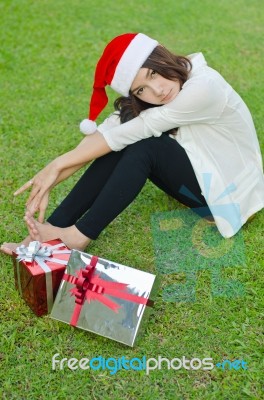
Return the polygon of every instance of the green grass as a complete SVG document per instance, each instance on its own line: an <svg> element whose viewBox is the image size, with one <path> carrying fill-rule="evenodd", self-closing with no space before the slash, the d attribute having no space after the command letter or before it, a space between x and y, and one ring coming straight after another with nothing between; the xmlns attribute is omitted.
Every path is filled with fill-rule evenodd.
<svg viewBox="0 0 264 400"><path fill-rule="evenodd" d="M78 129L79 122L85 117L93 79L93 68L106 42L114 36L127 31L140 31L158 39L173 51L184 54L203 51L209 63L221 72L243 97L251 109L262 148L264 144L262 103L264 86L263 67L263 5L261 0L220 0L216 2L208 0L123 1L45 0L2 0L0 4L0 59L1 113L0 118L1 140L0 153L1 173L0 212L0 241L18 241L26 235L26 229L22 220L26 195L13 199L13 192L51 159L76 145L81 138ZM0 394L2 399L130 399L263 399L263 338L262 334L263 322L263 236L264 216L262 211L243 229L246 263L226 266L223 270L224 279L240 282L245 291L237 297L215 296L212 288L210 268L200 269L195 277L195 301L167 301L162 298L163 290L172 285L184 283L186 279L184 272L162 275L162 283L155 308L144 335L134 349L54 321L48 317L36 318L15 291L11 259L0 255L1 296L0 357ZM151 222L154 213L182 209L151 185L147 184L137 200L105 230L98 240L89 248L89 252L151 272L157 271ZM169 359L176 357L212 357L215 363L224 359L244 359L248 364L248 370L230 371L197 371L157 369L148 376L143 372L123 370L112 376L106 371L72 371L68 369L51 371L51 357L58 352L64 357L98 357L156 357L160 355ZM50 211L63 198L77 178L78 174L54 190L50 203ZM110 97L109 105L102 118L110 112L115 95L109 91Z"/></svg>

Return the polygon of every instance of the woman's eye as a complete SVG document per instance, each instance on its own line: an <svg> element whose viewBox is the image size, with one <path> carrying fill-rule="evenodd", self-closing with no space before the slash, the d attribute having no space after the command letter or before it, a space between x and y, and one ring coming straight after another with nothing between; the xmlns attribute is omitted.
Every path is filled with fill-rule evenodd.
<svg viewBox="0 0 264 400"><path fill-rule="evenodd" d="M135 94L140 95L143 93L143 88L140 88L137 92L137 93Z"/></svg>
<svg viewBox="0 0 264 400"><path fill-rule="evenodd" d="M152 70L151 75L152 78L154 76L158 73L154 70Z"/></svg>

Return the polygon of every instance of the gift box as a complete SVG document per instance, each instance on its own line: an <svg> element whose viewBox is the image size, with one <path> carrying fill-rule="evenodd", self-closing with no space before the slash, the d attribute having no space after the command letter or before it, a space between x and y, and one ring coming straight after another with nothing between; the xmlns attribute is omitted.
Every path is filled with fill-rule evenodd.
<svg viewBox="0 0 264 400"><path fill-rule="evenodd" d="M49 313L51 309L68 261L70 256L71 251L67 247L60 239L56 239L47 242L41 243L37 241L32 241L27 247L23 245L17 248L13 256L15 283L16 288L18 289L22 297L35 314L39 316Z"/></svg>
<svg viewBox="0 0 264 400"><path fill-rule="evenodd" d="M158 287L158 281L155 275L104 259L93 256L73 249L50 315L52 318L125 344L133 347L136 339L153 307L153 299Z"/></svg>

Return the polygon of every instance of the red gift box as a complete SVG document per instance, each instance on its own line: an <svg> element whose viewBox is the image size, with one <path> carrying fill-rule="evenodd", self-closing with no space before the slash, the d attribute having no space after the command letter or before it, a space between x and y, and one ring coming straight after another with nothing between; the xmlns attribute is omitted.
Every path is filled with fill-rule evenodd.
<svg viewBox="0 0 264 400"><path fill-rule="evenodd" d="M22 297L35 314L38 316L44 315L50 312L61 281L71 252L63 242L59 238L41 243L37 241L31 242L28 247L23 245L17 248L13 254L15 285Z"/></svg>

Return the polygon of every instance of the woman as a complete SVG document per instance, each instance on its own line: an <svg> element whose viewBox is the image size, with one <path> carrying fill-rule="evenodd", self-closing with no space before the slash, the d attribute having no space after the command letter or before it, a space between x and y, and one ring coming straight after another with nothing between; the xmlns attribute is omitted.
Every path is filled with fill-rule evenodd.
<svg viewBox="0 0 264 400"><path fill-rule="evenodd" d="M233 236L249 218L264 207L264 182L261 155L253 122L249 110L243 101L219 73L209 67L201 53L192 55L187 58L174 55L156 41L143 34L123 34L115 38L107 45L96 67L93 92L90 104L89 120L81 122L81 131L87 135L75 149L55 159L15 193L19 194L32 186L25 218L30 234L23 243L28 243L30 239L45 241L59 236L70 248L84 249L90 241L96 239L105 227L133 201L148 179L164 191L202 216L214 220L221 234L225 237ZM95 160L63 202L48 219L47 223L43 223L50 190L91 160ZM114 103L118 111L98 127L94 122L107 103L106 84L123 96ZM18 244L6 243L0 249L9 254ZM39 211L39 221L33 218L35 211Z"/></svg>

